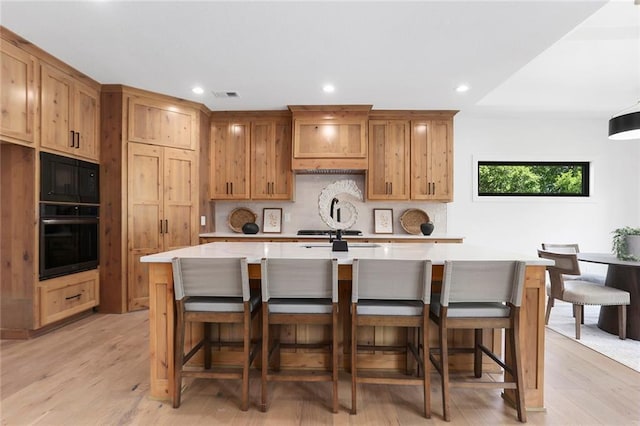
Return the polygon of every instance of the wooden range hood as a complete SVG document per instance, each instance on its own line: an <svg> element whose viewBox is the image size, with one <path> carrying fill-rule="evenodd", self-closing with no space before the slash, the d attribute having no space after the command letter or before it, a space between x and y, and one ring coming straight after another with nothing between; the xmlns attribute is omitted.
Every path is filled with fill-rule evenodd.
<svg viewBox="0 0 640 426"><path fill-rule="evenodd" d="M368 117L373 105L290 105L288 109L292 112L293 132L292 168L296 173L363 173L368 168L368 154L367 150L368 142Z"/></svg>

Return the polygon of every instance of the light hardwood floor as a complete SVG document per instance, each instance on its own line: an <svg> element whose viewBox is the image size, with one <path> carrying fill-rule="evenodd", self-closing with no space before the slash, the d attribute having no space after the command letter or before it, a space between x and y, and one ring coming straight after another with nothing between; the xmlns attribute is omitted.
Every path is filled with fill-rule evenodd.
<svg viewBox="0 0 640 426"><path fill-rule="evenodd" d="M0 417L2 425L110 425L133 424L145 425L254 424L286 425L293 424L335 424L390 425L445 424L441 416L440 386L437 375L432 375L432 420L421 417L421 393L418 387L366 385L359 388L358 415L350 416L350 383L348 374L341 375L339 414L331 414L329 406L330 384L271 384L270 410L263 414L258 408L260 385L258 375L251 381L251 405L248 412L239 411L240 383L235 381L212 381L200 379L189 382L179 409L147 397L149 384L148 347L148 312L143 311L120 315L95 314L51 333L28 341L2 341L0 347L1 388ZM545 401L547 412L528 412L528 425L640 425L640 374L554 332L547 330ZM452 425L518 424L514 410L505 404L497 391L454 388L452 392Z"/></svg>

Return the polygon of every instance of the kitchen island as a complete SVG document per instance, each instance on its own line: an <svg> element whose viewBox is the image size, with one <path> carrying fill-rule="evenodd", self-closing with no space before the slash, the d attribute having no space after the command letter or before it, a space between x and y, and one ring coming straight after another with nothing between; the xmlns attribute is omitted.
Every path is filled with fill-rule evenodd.
<svg viewBox="0 0 640 426"><path fill-rule="evenodd" d="M151 368L150 391L152 398L170 399L173 377L174 296L171 261L175 257L199 257L206 258L229 257L246 257L249 264L249 274L253 285L259 285L260 271L260 260L265 257L282 258L334 258L338 259L340 287L339 308L342 313L343 331L342 338L344 350L348 350L349 328L344 322L348 320L350 295L351 265L354 258L394 259L430 259L433 264L433 278L434 292L438 289L442 276L444 260L522 260L527 263L525 289L521 311L521 342L525 387L525 402L527 409L544 409L544 353L545 266L551 262L532 255L518 254L465 244L404 243L376 243L351 241L348 252L332 252L329 244L320 242L215 242L142 257L140 262L149 263L150 327L150 360ZM282 357L283 368L289 366L313 368L321 367L326 360L313 353L292 353ZM401 368L404 361L390 354L379 353L369 356L368 368ZM397 342L403 338L395 330L371 331L370 339ZM486 342L499 352L502 345L502 333L486 333ZM454 345L466 345L472 341L472 331L464 334L450 336ZM314 338L314 330L284 330L296 339ZM472 360L461 357L453 369L466 369L472 365ZM348 370L348 356L344 356L341 365ZM198 334L200 330L193 328L191 333ZM186 344L190 344L196 337L192 337ZM213 360L224 363L225 359Z"/></svg>

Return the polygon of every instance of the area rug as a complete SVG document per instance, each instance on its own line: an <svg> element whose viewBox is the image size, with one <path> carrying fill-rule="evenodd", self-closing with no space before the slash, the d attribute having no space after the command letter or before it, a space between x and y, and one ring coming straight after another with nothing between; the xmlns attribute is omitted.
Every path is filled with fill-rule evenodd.
<svg viewBox="0 0 640 426"><path fill-rule="evenodd" d="M600 307L598 306L585 306L584 315L584 323L581 328L581 339L576 341L612 359L640 372L640 341L630 339L620 340L617 335L610 334L598 328L597 325ZM569 338L575 340L575 323L572 314L572 305L564 302L556 301L551 311L549 323L547 327Z"/></svg>

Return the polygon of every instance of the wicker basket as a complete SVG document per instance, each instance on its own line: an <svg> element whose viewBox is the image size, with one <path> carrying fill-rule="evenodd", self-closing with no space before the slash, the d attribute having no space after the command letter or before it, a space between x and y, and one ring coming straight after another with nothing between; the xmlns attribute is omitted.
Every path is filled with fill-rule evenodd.
<svg viewBox="0 0 640 426"><path fill-rule="evenodd" d="M430 221L430 219L427 213L420 209L411 208L413 209L408 209L402 214L400 218L400 222L402 227L407 233L416 235L421 234L420 224Z"/></svg>
<svg viewBox="0 0 640 426"><path fill-rule="evenodd" d="M242 231L242 227L247 223L255 223L258 215L251 210L247 208L239 207L230 212L227 222L229 226L234 232L241 233Z"/></svg>

